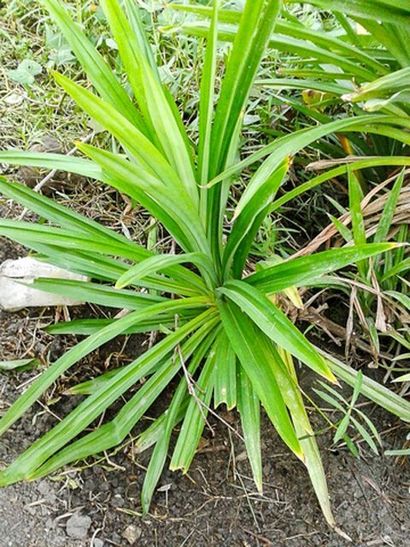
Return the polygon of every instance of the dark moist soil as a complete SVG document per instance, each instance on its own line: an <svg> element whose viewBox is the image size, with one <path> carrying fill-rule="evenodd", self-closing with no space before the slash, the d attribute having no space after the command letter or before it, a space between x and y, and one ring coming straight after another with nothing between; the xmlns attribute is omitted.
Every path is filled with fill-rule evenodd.
<svg viewBox="0 0 410 547"><path fill-rule="evenodd" d="M303 466L287 452L266 419L263 423L264 495L257 494L252 482L242 443L235 434L215 418L210 418L211 430L205 431L199 451L188 475L184 476L165 471L154 498L150 515L141 517L139 495L150 453L136 454L130 441L116 454L111 454L92 465L70 470L36 482L21 484L0 490L0 547L63 547L142 546L291 546L320 546L339 547L350 543L327 527L322 517ZM348 452L325 449L331 445L329 434L319 438L337 524L356 546L410 546L410 469L408 464L400 465L394 459L370 455L363 445L361 459L355 459ZM108 368L122 365L145 348L146 339L131 337L106 346L81 363L48 394L41 405L36 405L0 442L0 465L8 463L31 442L50 428L58 416L64 416L76 401L63 393L68 385ZM0 359L39 357L42 363L55 359L74 343L74 337L52 338L42 329L64 313L60 310L39 309L9 314L0 311ZM4 412L37 371L0 374L0 414ZM372 419L383 434L385 448L398 444L405 434L395 418L370 408ZM0 239L0 261L20 255L22 250ZM236 416L222 412L222 416L237 432L240 428ZM93 311L85 308L69 312L89 315ZM154 415L164 408L153 408Z"/></svg>
<svg viewBox="0 0 410 547"><path fill-rule="evenodd" d="M199 546L220 545L245 546L249 545L334 546L349 545L344 539L329 530L323 521L303 466L288 454L266 421L264 425L264 495L255 494L241 443L219 422L211 420L214 433L206 432L199 452L187 477L166 471L161 481L149 516L140 518L139 494L149 454L135 455L130 444L120 453L88 468L60 475L33 483L23 484L0 490L0 545L40 547L103 545L118 545ZM408 466L398 467L393 460L366 456L358 460L343 452L322 451L338 525L353 539L353 545L382 545L407 546L410 535L410 475ZM44 415L38 407L30 415L25 417L0 446L0 460L8 461L44 430ZM1 376L3 406L13 398L17 377ZM82 535L82 539L74 540L73 529L66 525L72 521L73 515L86 517L86 529L74 528L74 533ZM377 422L384 429L390 427L389 422ZM235 420L231 425L238 428Z"/></svg>

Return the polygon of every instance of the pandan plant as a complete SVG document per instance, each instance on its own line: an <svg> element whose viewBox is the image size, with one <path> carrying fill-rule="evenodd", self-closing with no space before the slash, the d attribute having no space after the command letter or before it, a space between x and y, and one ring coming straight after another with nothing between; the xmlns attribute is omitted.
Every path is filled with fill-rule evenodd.
<svg viewBox="0 0 410 547"><path fill-rule="evenodd" d="M260 416L262 406L280 438L306 467L326 520L334 527L323 466L298 381L296 360L333 385L340 379L354 386L356 371L322 353L299 331L279 306L278 294L291 288L315 284L323 275L390 249L393 244L377 243L345 246L304 257L279 261L269 257L255 265L250 254L253 240L288 172L293 154L331 132L381 130L393 117L379 114L339 119L276 139L242 161L237 160L244 112L257 71L281 9L281 0L247 0L225 70L217 101L215 90L217 54L218 2L214 3L201 84L197 143L190 140L173 97L161 81L156 62L141 23L138 7L132 0L101 0L101 5L117 46L131 94L123 85L66 10L61 0L41 0L66 38L93 87L94 92L57 73L53 75L64 91L117 142L114 151L78 142L79 157L11 150L0 153L0 162L62 170L88 177L127 195L149 212L175 241L176 254L155 254L133 241L17 183L0 178L0 193L37 213L43 223L0 220L0 233L35 251L41 259L89 277L90 281L38 279L35 288L126 311L120 318L82 320L55 325L54 332L88 335L37 377L0 419L0 433L4 433L39 399L54 382L89 353L121 334L156 331L166 334L131 363L77 386L77 392L86 395L76 408L28 448L0 474L0 486L40 478L64 466L120 445L152 405L177 381L167 410L150 425L137 442L153 449L142 491L142 508L147 511L167 459L172 433L178 433L169 468L187 472L197 449L210 407L226 406L239 411L245 443L256 486L262 491ZM404 419L410 420L410 405L369 378L364 378L361 393ZM232 198L231 186L239 183L242 169L260 162L236 203ZM130 395L110 421L95 421L126 394Z"/></svg>

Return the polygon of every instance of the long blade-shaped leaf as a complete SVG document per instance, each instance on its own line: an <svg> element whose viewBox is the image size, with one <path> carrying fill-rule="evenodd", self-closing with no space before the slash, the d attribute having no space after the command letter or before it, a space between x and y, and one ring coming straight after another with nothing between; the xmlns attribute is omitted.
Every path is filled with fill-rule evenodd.
<svg viewBox="0 0 410 547"><path fill-rule="evenodd" d="M234 217L235 221L224 251L223 264L225 271L225 276L229 277L231 267L233 264L233 274L236 278L241 275L246 258L255 235L261 224L266 214L268 205L278 190L287 172L289 164L288 158L273 172L269 175L259 189L245 208L236 207Z"/></svg>
<svg viewBox="0 0 410 547"><path fill-rule="evenodd" d="M213 311L209 310L175 331L142 355L138 359L115 375L109 384L86 399L71 412L64 420L60 422L50 431L34 443L5 470L0 473L0 485L10 484L29 476L59 449L81 432L112 403L144 375L149 373L155 363L159 362L172 352L177 344L205 323L214 315ZM12 413L13 406L0 423L5 421L6 417ZM91 338L95 343L95 339L101 340L101 334ZM146 319L149 310L144 310ZM111 326L103 330L114 330ZM127 317L119 321L125 322ZM159 304L163 308L166 304ZM74 350L79 348L80 343Z"/></svg>
<svg viewBox="0 0 410 547"><path fill-rule="evenodd" d="M285 204L292 200L303 193L314 188L319 185L340 175L345 175L348 171L350 163L352 160L355 170L363 169L381 166L399 166L403 165L406 166L410 165L410 158L399 156L383 156L378 157L367 157L363 158L359 157L345 159L346 164L339 166L313 178L306 182L297 186L296 188L287 192L282 196L274 201L268 210L271 212L275 211Z"/></svg>
<svg viewBox="0 0 410 547"><path fill-rule="evenodd" d="M218 291L226 296L246 313L263 332L277 344L288 351L316 372L331 381L335 381L335 377L321 356L304 336L293 324L280 309L273 304L266 296L256 289L241 281L229 281Z"/></svg>
<svg viewBox="0 0 410 547"><path fill-rule="evenodd" d="M366 66L370 67L377 73L384 74L386 70L382 63L377 61L364 51L347 43L342 40L322 31L309 28L300 21L289 21L280 20L276 23L275 30L275 35L284 35L291 38L296 38L311 41L313 46L318 45L327 50L343 54L346 59L351 58ZM212 11L210 7L195 5L171 4L170 7L175 10L194 13L204 17L211 17ZM237 10L220 10L219 19L221 23L226 23L236 25L240 22L241 14ZM309 54L309 50L305 53Z"/></svg>
<svg viewBox="0 0 410 547"><path fill-rule="evenodd" d="M119 279L116 284L116 287L120 289L132 284L136 281L144 278L154 273L161 272L168 269L170 267L178 264L191 263L195 264L202 270L204 267L206 276L209 278L207 256L200 253L188 253L190 254L170 255L156 255L142 262L131 268L123 275Z"/></svg>
<svg viewBox="0 0 410 547"><path fill-rule="evenodd" d="M254 481L259 492L263 491L262 468L261 443L260 438L260 404L259 399L254 390L251 383L246 374L243 367L239 367L238 378L238 408L240 415L243 434L248 457L251 466Z"/></svg>
<svg viewBox="0 0 410 547"><path fill-rule="evenodd" d="M174 116L174 111L171 106L156 73L145 56L145 50L141 48L125 15L118 0L103 0L102 5L114 37L118 45L121 57L137 98L153 131L154 131L164 153L170 163L178 174L181 181L194 203L198 201L198 192L191 159L190 152L187 148L187 138L182 125L177 123Z"/></svg>
<svg viewBox="0 0 410 547"><path fill-rule="evenodd" d="M357 246L347 247L325 251L312 255L282 262L269 268L264 269L246 278L245 281L250 284L267 293L273 293L294 286L298 287L309 284L312 284L326 274L335 271L355 262L388 251L397 247L394 243L373 243Z"/></svg>
<svg viewBox="0 0 410 547"><path fill-rule="evenodd" d="M53 200L35 192L31 189L22 184L7 181L5 178L0 176L0 193L9 198L14 200L28 208L42 217L48 220L56 223L75 232L86 233L91 240L96 237L115 244L119 241L123 244L133 247L135 253L138 254L140 260L149 257L152 253L136 243L128 241L125 237L74 211L57 203Z"/></svg>
<svg viewBox="0 0 410 547"><path fill-rule="evenodd" d="M157 441L150 460L143 486L141 496L142 505L144 512L148 511L154 491L164 467L173 429L178 421L182 419L181 412L181 408L184 409L184 417L189 404L187 401L188 386L186 376L180 382L173 397L172 401L164 417L164 424L162 434ZM201 363L215 337L217 329L204 339L202 343L194 353L187 370L188 374L192 377ZM187 359L186 351L181 353L180 358Z"/></svg>
<svg viewBox="0 0 410 547"><path fill-rule="evenodd" d="M179 469L186 473L188 470L196 452L206 421L206 417L208 413L213 391L214 384L215 364L215 352L211 351L208 355L198 379L195 383L190 386L191 392L191 397L171 460L170 469L174 471Z"/></svg>
<svg viewBox="0 0 410 547"><path fill-rule="evenodd" d="M173 235L184 249L191 250L198 250L206 253L208 249L204 231L197 213L197 210L184 190L179 184L168 186L157 181L148 173L128 160L121 158L110 152L87 145L79 144L79 148L101 166L104 171L104 180L109 184L125 192L136 199L162 222Z"/></svg>
<svg viewBox="0 0 410 547"><path fill-rule="evenodd" d="M223 169L232 137L234 133L238 117L246 102L266 45L273 28L281 7L281 0L247 0L229 60L216 111L212 136L213 174L218 174Z"/></svg>
<svg viewBox="0 0 410 547"><path fill-rule="evenodd" d="M234 175L250 165L264 158L266 158L259 170L262 180L262 175L265 176L265 172L270 173L273 171L274 167L279 165L286 157L294 155L300 150L308 146L317 140L334 132L348 132L352 131L367 132L377 132L381 124L403 125L405 127L410 127L410 125L406 119L399 119L395 117L382 114L373 114L341 119L333 121L311 128L305 128L279 138L270 143L240 162L235 163L235 165L227 169L210 181L209 186L211 186Z"/></svg>
<svg viewBox="0 0 410 547"><path fill-rule="evenodd" d="M316 440L310 424L306 409L304 405L302 395L297 384L297 378L295 369L291 355L284 351L279 351L279 359L276 359L277 372L287 379L289 374L289 384L292 388L288 391L295 402L290 409L295 429L299 437L305 458L305 462L311 481L316 493L322 511L329 525L335 527L335 522L329 500L329 496L326 478L322 462ZM286 372L287 367L288 375Z"/></svg>
<svg viewBox="0 0 410 547"><path fill-rule="evenodd" d="M175 172L158 149L150 142L148 138L106 101L100 99L92 93L63 75L58 73L53 73L57 82L74 100L77 104L95 120L119 140L124 147L133 157L139 164L143 168L164 182L180 184L179 180Z"/></svg>
<svg viewBox="0 0 410 547"><path fill-rule="evenodd" d="M395 393L379 383L364 375L363 380L361 394L394 415L407 422L410 422L410 402ZM348 365L343 363L335 357L322 350L318 349L328 361L329 366L337 377L353 388L356 385L358 372Z"/></svg>
<svg viewBox="0 0 410 547"><path fill-rule="evenodd" d="M225 404L228 410L235 408L237 400L237 357L231 344L223 330L215 343L215 359L214 390L214 405L216 409L221 404Z"/></svg>
<svg viewBox="0 0 410 547"><path fill-rule="evenodd" d="M210 170L211 147L212 124L213 120L216 70L217 38L217 28L219 9L219 0L214 0L214 6L212 12L212 20L207 40L207 47L200 92L199 121L198 167L199 177L201 185L207 184ZM201 188L200 200L201 214L204 223L206 222L207 200L208 193L206 188Z"/></svg>
<svg viewBox="0 0 410 547"><path fill-rule="evenodd" d="M36 380L28 388L7 411L0 420L0 435L9 429L11 425L17 421L24 413L52 384L58 378L73 365L82 358L105 343L119 335L125 330L141 320L145 320L158 314L171 309L177 311L179 307L184 308L186 304L183 300L155 304L147 310L133 312L106 327L96 334L89 337L72 348L56 361Z"/></svg>
<svg viewBox="0 0 410 547"><path fill-rule="evenodd" d="M332 0L332 9L354 17L361 17L395 23L408 24L410 13L409 7L401 0L390 0L386 1L380 0ZM325 10L329 8L328 0L309 0L309 3ZM290 3L298 2L300 0L286 0Z"/></svg>
<svg viewBox="0 0 410 547"><path fill-rule="evenodd" d="M140 115L133 105L129 97L116 78L104 59L95 48L79 27L71 18L68 12L61 1L57 0L40 0L57 24L94 86L105 101L109 102L119 112L133 124L145 131L144 124Z"/></svg>
<svg viewBox="0 0 410 547"><path fill-rule="evenodd" d="M22 166L30 166L68 172L89 178L101 180L101 169L91 161L84 159L56 153L43 153L11 149L13 150L0 151L0 163Z"/></svg>
<svg viewBox="0 0 410 547"><path fill-rule="evenodd" d="M233 303L220 300L218 304L224 328L229 339L257 395L261 401L269 417L282 439L299 458L303 459L303 453L287 411L284 399L272 369L269 352L261 337L261 333L250 319Z"/></svg>
<svg viewBox="0 0 410 547"><path fill-rule="evenodd" d="M180 361L172 357L161 364L157 371L142 386L132 398L126 403L112 420L63 449L50 459L30 476L30 478L38 478L66 464L114 447L122 442L143 415L176 374L181 366ZM100 389L89 398L96 401L110 398L110 392L114 389L124 389L116 386L117 382L124 384L127 377L133 375L135 383L139 380L144 372L158 364L158 350L150 352L150 356L145 354L116 374L112 380L102 385ZM181 349L185 358L189 357L207 336L214 325L213 321L208 321L194 333L188 341L182 344Z"/></svg>
<svg viewBox="0 0 410 547"><path fill-rule="evenodd" d="M378 243L379 242L386 240L387 237L392 224L393 219L396 208L400 195L401 190L404 180L404 169L398 177L389 195L387 200L380 220L374 237L374 242Z"/></svg>
<svg viewBox="0 0 410 547"><path fill-rule="evenodd" d="M232 144L237 135L239 121L247 100L260 63L271 32L281 8L282 0L247 0L230 56L216 109L211 141L212 159L210 166L210 176L216 176L226 167ZM208 228L213 235L211 246L214 257L219 261L220 251L220 213L222 193L222 188L216 187L209 190L208 203Z"/></svg>

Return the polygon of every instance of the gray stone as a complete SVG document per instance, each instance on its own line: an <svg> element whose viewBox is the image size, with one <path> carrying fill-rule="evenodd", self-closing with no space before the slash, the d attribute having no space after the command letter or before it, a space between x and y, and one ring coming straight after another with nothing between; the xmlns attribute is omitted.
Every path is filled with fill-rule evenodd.
<svg viewBox="0 0 410 547"><path fill-rule="evenodd" d="M90 517L77 514L73 514L68 520L66 524L66 531L68 536L75 539L87 539L88 531L91 526L92 521Z"/></svg>

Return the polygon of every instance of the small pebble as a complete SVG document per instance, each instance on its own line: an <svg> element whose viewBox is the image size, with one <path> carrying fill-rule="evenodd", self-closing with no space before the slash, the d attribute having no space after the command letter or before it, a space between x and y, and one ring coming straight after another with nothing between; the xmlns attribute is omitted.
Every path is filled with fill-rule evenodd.
<svg viewBox="0 0 410 547"><path fill-rule="evenodd" d="M142 533L140 528L139 528L134 525L129 525L122 534L124 539L125 539L132 545L140 538L141 534Z"/></svg>
<svg viewBox="0 0 410 547"><path fill-rule="evenodd" d="M86 539L92 522L90 517L77 514L73 514L68 520L66 524L66 531L68 536L75 539Z"/></svg>

